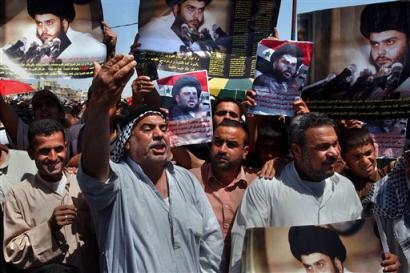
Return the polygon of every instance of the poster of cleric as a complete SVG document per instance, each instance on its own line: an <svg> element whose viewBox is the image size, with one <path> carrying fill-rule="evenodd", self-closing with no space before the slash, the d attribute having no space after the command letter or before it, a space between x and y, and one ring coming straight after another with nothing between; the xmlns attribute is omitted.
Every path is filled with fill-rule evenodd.
<svg viewBox="0 0 410 273"><path fill-rule="evenodd" d="M93 62L104 63L106 56L106 46L102 43L103 35L100 23L102 19L102 8L99 0L26 0L22 1L6 0L0 5L4 4L0 28L0 77L15 78L79 78L92 77L93 69Z"/></svg>
<svg viewBox="0 0 410 273"><path fill-rule="evenodd" d="M158 91L161 97L161 106L168 109L170 139L172 146L177 146L210 142L212 135L212 125L211 114L210 97L207 78L207 71L200 71L175 75L160 79L156 81Z"/></svg>
<svg viewBox="0 0 410 273"><path fill-rule="evenodd" d="M306 80L311 59L312 47L312 43L308 42L281 41L273 39L264 39L258 44L255 77L252 88L256 91L256 106L251 108L248 112L261 115L275 115L294 116L293 102L296 97L300 97L302 88Z"/></svg>
<svg viewBox="0 0 410 273"><path fill-rule="evenodd" d="M247 229L242 260L243 272L289 272L296 273L329 272L347 273L358 272L383 272L382 263L382 252L388 252L389 249L383 250L379 237L379 231L373 218L369 218L365 221L363 220L316 226L301 226L260 228ZM383 243L389 248L384 236L382 237Z"/></svg>
<svg viewBox="0 0 410 273"><path fill-rule="evenodd" d="M315 46L308 84L304 87L302 96L310 105L311 110L316 111L328 112L332 117L371 118L391 118L408 116L410 112L410 105L407 101L410 94L410 56L409 46L410 24L410 2L406 0L332 9L298 15L298 38L314 42Z"/></svg>
<svg viewBox="0 0 410 273"><path fill-rule="evenodd" d="M137 60L145 61L156 61L159 70L181 72L206 69L210 77L249 78L253 72L256 44L262 39L270 35L277 20L280 4L280 0L233 1L229 0L141 0L139 14L139 41L140 45Z"/></svg>

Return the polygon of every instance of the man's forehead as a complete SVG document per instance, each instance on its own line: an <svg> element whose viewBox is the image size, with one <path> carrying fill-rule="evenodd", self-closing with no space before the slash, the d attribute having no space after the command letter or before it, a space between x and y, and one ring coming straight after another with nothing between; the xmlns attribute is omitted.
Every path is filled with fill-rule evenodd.
<svg viewBox="0 0 410 273"><path fill-rule="evenodd" d="M51 13L47 13L43 14L36 14L35 16L35 20L38 21L45 21L55 19L60 19L59 17Z"/></svg>
<svg viewBox="0 0 410 273"><path fill-rule="evenodd" d="M294 56L289 54L285 54L279 59L285 60L291 63L295 63L297 62L297 58Z"/></svg>
<svg viewBox="0 0 410 273"><path fill-rule="evenodd" d="M216 107L215 112L220 111L233 111L238 113L239 115L240 110L238 105L236 103L228 101L223 101L225 102L220 102Z"/></svg>
<svg viewBox="0 0 410 273"><path fill-rule="evenodd" d="M206 1L191 0L187 0L185 1L180 1L179 5L180 4L186 6L191 5L189 6L193 6L197 8L204 8L206 5Z"/></svg>
<svg viewBox="0 0 410 273"><path fill-rule="evenodd" d="M137 126L139 127L148 124L159 125L163 124L166 125L167 123L167 122L163 117L158 114L150 114L140 119L135 125L137 128Z"/></svg>
<svg viewBox="0 0 410 273"><path fill-rule="evenodd" d="M218 126L215 131L214 136L213 138L224 139L233 141L237 141L241 142L244 138L245 137L245 133L242 128L238 127L224 126Z"/></svg>
<svg viewBox="0 0 410 273"><path fill-rule="evenodd" d="M404 33L396 30L385 30L387 31L377 32L372 32L369 37L370 41L382 41L392 39L406 39L407 37L408 36Z"/></svg>

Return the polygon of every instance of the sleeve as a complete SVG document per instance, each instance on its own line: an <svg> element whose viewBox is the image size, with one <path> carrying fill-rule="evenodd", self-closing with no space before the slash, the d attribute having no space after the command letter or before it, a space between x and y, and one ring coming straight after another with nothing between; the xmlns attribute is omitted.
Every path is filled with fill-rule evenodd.
<svg viewBox="0 0 410 273"><path fill-rule="evenodd" d="M109 179L106 181L100 181L88 175L83 171L81 162L79 170L77 174L77 179L82 192L83 192L91 208L97 211L101 211L109 206L116 200L117 194L120 189L120 181L119 175L121 175L120 165L110 161L110 167L111 173Z"/></svg>
<svg viewBox="0 0 410 273"><path fill-rule="evenodd" d="M27 124L20 119L19 119L18 123L17 134L17 140L15 144L15 148L19 150L27 150L29 145L28 140L28 131L29 127L28 124Z"/></svg>
<svg viewBox="0 0 410 273"><path fill-rule="evenodd" d="M270 191L265 189L266 185L270 184L273 185L277 184L277 183L256 179L245 192L235 218L231 232L231 259L229 268L229 272L240 272L241 263L240 263L246 229L256 227L265 227L270 225L270 218L272 202L268 194Z"/></svg>
<svg viewBox="0 0 410 273"><path fill-rule="evenodd" d="M56 259L64 254L65 244L60 244L55 235L51 230L47 221L33 227L29 226L25 220L15 196L12 191L7 194L4 209L4 234L3 249L5 261L13 264L17 267L23 269L43 264Z"/></svg>
<svg viewBox="0 0 410 273"><path fill-rule="evenodd" d="M202 273L215 272L222 272L224 267L223 254L224 243L222 233L219 224L217 220L210 204L202 188L200 183L195 176L187 171L190 176L196 192L197 200L197 205L202 216L203 222L203 233L202 237L200 241L200 268Z"/></svg>

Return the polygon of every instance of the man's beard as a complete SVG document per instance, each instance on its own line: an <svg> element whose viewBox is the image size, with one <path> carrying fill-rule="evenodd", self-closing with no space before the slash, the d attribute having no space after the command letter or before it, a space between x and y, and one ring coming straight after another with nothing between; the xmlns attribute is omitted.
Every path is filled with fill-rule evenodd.
<svg viewBox="0 0 410 273"><path fill-rule="evenodd" d="M402 83L409 77L410 77L410 48L408 47L407 46L406 53L402 55L404 55L404 57L388 66L390 69L395 63L399 63L403 65L403 69L401 74L400 75L400 79L398 85L398 86ZM375 68L378 73L382 67L378 64L377 64L376 60L373 60L373 59L370 52L369 61Z"/></svg>

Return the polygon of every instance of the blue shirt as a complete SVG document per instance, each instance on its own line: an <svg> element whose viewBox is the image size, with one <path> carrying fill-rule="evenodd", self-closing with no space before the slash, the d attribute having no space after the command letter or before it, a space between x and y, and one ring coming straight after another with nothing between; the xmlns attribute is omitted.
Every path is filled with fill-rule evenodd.
<svg viewBox="0 0 410 273"><path fill-rule="evenodd" d="M152 182L144 173L140 166L130 159L126 159L118 164L110 161L111 175L106 183L97 180L85 174L80 167L78 179L81 188L90 205L96 226L96 230L101 254L101 272L219 272L222 267L221 262L223 247L223 241L219 226L208 201L199 183L193 175L183 168L169 164L165 167L169 189L169 205L162 198Z"/></svg>

